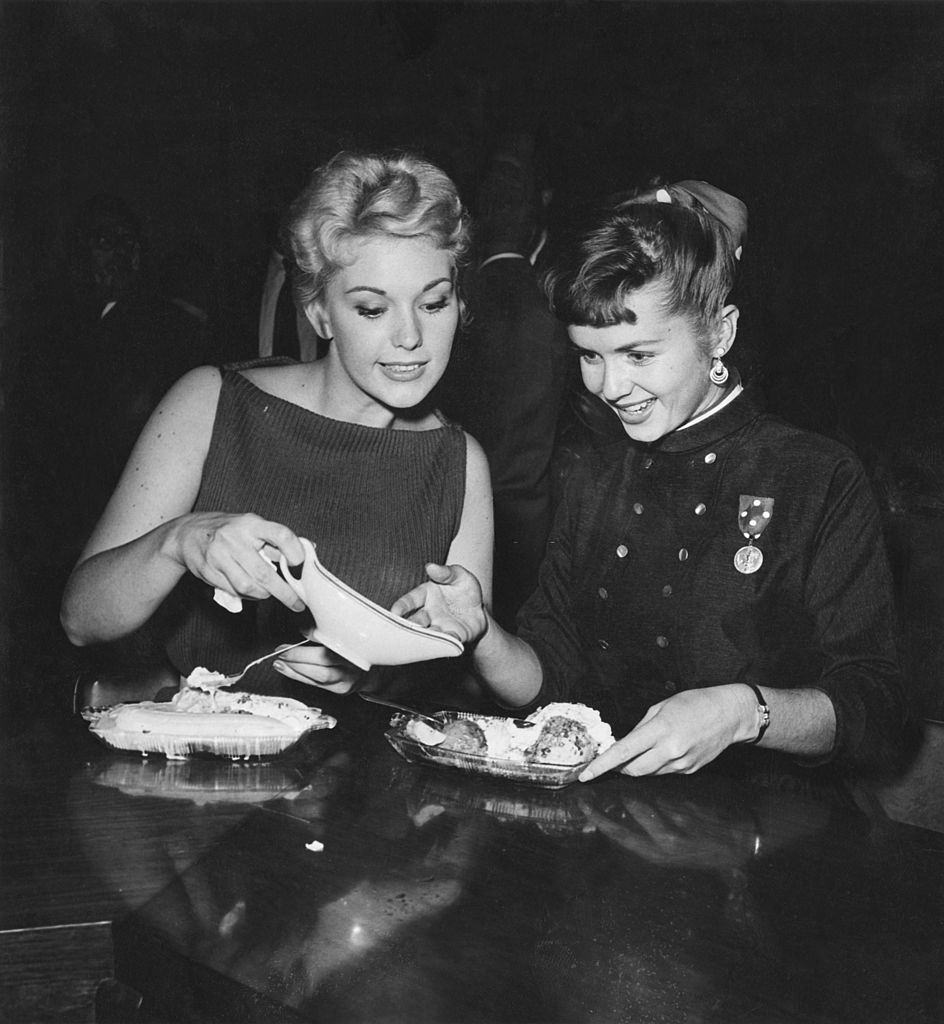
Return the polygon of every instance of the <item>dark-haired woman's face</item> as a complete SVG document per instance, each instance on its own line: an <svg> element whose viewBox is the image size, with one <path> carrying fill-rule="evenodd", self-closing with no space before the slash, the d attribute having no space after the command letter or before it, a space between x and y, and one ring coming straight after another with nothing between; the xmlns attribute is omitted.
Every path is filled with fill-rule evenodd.
<svg viewBox="0 0 944 1024"><path fill-rule="evenodd" d="M343 267L328 283L323 301L316 304L312 314L317 328L334 339L329 352L332 402L340 417L385 427L391 411L413 409L425 399L446 369L458 320L459 308L454 279L454 266L451 254L423 238L398 238L382 236L354 243L352 263Z"/></svg>
<svg viewBox="0 0 944 1024"><path fill-rule="evenodd" d="M583 381L590 392L604 400L620 420L626 433L635 440L652 443L709 408L719 398L720 390L708 377L712 355L718 347L725 352L730 343L708 338L684 316L667 314L664 307L665 293L658 283L652 282L633 292L627 304L636 315L636 322L601 327L569 326L568 333L579 354Z"/></svg>

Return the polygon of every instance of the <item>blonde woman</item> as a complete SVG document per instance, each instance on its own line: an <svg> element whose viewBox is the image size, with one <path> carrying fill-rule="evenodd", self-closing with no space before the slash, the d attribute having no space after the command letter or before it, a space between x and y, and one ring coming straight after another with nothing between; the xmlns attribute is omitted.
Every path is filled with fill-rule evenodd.
<svg viewBox="0 0 944 1024"><path fill-rule="evenodd" d="M109 503L69 580L62 604L62 621L69 638L79 646L121 638L163 611L169 657L184 676L199 664L221 672L237 671L255 655L297 637L310 616L264 554L298 565L305 557L298 537L313 539L326 568L384 607L424 578L424 563L453 561L468 565L489 593L492 555L491 497L486 460L478 444L431 406L430 393L447 366L460 313L456 271L468 242L468 219L453 183L440 169L411 155L391 157L341 153L318 170L291 210L287 228L299 269L296 297L319 336L330 340L326 357L316 362L195 369L173 387L147 423ZM344 693L359 682L359 672L329 649L305 645L242 681L251 690L267 671ZM242 600L242 611L233 615L212 598L216 589Z"/></svg>

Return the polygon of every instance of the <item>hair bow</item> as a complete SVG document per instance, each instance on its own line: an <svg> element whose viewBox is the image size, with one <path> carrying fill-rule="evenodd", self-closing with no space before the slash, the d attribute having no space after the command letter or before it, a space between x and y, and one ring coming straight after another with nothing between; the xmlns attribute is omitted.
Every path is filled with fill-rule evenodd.
<svg viewBox="0 0 944 1024"><path fill-rule="evenodd" d="M740 259L743 245L747 232L748 216L747 207L742 201L706 182L694 180L685 180L657 190L655 197L657 202L668 203L673 202L672 191L685 194L691 199L697 200L705 210L726 228L730 234L735 245L735 258Z"/></svg>

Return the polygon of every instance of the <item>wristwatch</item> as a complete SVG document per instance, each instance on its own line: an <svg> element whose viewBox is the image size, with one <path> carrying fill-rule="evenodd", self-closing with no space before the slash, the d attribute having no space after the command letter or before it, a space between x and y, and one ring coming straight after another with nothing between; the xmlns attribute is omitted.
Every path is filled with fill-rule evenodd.
<svg viewBox="0 0 944 1024"><path fill-rule="evenodd" d="M760 718L759 730L757 735L753 740L744 741L746 745L753 745L758 743L764 735L768 728L770 723L770 709L763 695L757 686L749 682L744 682L753 692L756 698L757 704L757 712Z"/></svg>

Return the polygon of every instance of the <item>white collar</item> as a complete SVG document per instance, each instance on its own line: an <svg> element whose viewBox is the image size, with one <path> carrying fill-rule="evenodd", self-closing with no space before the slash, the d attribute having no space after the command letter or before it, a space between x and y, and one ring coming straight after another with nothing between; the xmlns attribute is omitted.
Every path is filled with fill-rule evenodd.
<svg viewBox="0 0 944 1024"><path fill-rule="evenodd" d="M742 384L738 383L726 397L721 402L690 420L676 429L681 431L704 421L719 412L739 395L744 391Z"/></svg>

